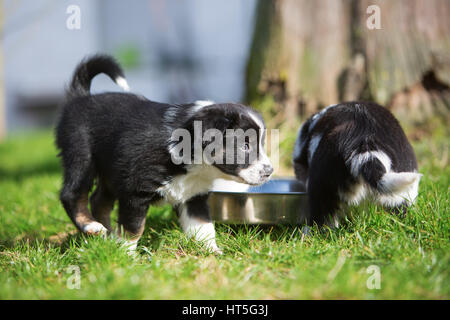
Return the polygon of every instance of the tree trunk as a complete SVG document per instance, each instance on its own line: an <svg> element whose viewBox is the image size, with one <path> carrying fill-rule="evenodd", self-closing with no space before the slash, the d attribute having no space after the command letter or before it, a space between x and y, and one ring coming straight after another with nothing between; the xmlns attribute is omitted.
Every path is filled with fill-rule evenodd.
<svg viewBox="0 0 450 320"><path fill-rule="evenodd" d="M342 101L362 99L375 101L390 108L404 120L421 121L436 114L442 115L448 119L450 104L450 18L450 0L399 0L393 1L371 0L283 0L271 1L261 0L258 5L254 37L247 70L247 101L253 104L261 105L263 109L269 109L275 126L281 123L293 123L298 116L307 116L325 106ZM369 22L376 16L367 9L374 4L379 7L381 29L369 29Z"/></svg>

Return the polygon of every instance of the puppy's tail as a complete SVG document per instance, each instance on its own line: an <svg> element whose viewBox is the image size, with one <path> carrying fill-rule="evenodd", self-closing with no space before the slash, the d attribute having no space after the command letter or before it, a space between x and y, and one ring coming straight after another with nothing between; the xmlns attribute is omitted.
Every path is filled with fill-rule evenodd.
<svg viewBox="0 0 450 320"><path fill-rule="evenodd" d="M90 95L90 87L92 79L98 74L103 73L107 75L118 85L126 91L130 91L121 68L114 58L108 55L95 55L86 59L85 59L79 63L75 70L67 93L72 97Z"/></svg>
<svg viewBox="0 0 450 320"><path fill-rule="evenodd" d="M373 188L382 194L391 194L400 193L407 190L416 183L418 183L422 175L416 172L395 172L391 171L391 160L383 151L371 151L354 156L351 161L350 170L354 177L362 176L363 179Z"/></svg>

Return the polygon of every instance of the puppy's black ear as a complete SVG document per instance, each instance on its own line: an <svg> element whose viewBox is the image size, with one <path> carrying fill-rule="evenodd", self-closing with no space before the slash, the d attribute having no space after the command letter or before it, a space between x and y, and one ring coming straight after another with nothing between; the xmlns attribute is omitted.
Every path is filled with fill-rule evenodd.
<svg viewBox="0 0 450 320"><path fill-rule="evenodd" d="M214 128L222 132L224 132L229 126L231 122L230 120L224 117L221 117L214 120L213 128Z"/></svg>

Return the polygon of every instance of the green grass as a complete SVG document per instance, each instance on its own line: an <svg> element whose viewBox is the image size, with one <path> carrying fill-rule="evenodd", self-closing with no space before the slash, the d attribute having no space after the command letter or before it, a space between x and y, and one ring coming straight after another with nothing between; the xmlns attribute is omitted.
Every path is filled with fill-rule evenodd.
<svg viewBox="0 0 450 320"><path fill-rule="evenodd" d="M58 194L61 182L61 172L50 132L31 133L11 138L0 145L0 299L286 299L448 299L450 291L449 272L449 195L448 136L445 129L414 144L420 163L420 170L424 175L417 204L405 217L394 216L373 205L351 209L342 228L320 232L314 229L310 237L302 237L299 228L285 226L273 227L216 225L218 245L225 251L222 256L209 255L201 245L185 238L170 207L152 207L149 211L144 235L139 244L139 254L135 257L129 256L114 240L82 236L76 233L58 200ZM374 265L379 268L381 276L381 289L368 289L367 282L370 276L366 269ZM74 274L69 272L72 265L80 270L80 289L70 289Z"/></svg>

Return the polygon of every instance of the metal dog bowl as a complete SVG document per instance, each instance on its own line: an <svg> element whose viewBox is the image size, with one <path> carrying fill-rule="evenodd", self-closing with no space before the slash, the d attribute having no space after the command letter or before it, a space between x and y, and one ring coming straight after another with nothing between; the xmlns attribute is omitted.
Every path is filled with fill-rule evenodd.
<svg viewBox="0 0 450 320"><path fill-rule="evenodd" d="M211 216L213 221L224 223L243 224L299 224L303 222L308 211L307 198L304 185L300 181L293 179L273 179L260 186L251 186L235 182L223 180L217 180L210 192L209 203Z"/></svg>

